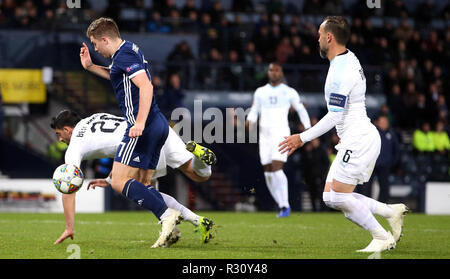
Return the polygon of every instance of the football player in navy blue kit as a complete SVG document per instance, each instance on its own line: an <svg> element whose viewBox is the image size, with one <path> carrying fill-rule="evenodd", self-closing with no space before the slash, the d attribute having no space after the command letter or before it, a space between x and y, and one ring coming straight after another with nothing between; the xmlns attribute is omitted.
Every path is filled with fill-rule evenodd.
<svg viewBox="0 0 450 279"><path fill-rule="evenodd" d="M161 149L165 142L168 135L168 123L156 104L147 61L137 45L129 41L123 40L120 36L119 30L115 22L109 18L99 18L91 23L86 33L96 51L106 58L112 59L111 65L107 67L96 65L92 62L87 45L83 43L80 52L80 58L83 68L93 73L111 81L118 103L128 126L120 146L116 152L111 177L111 185L113 189L139 205L153 212L157 218L161 220L162 228L160 236L151 248L166 247L170 235L179 221L181 212L168 208L161 195L154 187L148 187L157 165Z"/></svg>

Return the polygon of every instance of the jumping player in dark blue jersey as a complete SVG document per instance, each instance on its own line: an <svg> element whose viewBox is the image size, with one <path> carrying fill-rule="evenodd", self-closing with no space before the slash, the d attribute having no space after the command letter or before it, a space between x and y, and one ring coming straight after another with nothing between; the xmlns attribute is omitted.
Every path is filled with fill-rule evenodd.
<svg viewBox="0 0 450 279"><path fill-rule="evenodd" d="M80 52L80 58L83 68L111 81L118 103L127 122L128 128L124 135L122 142L116 152L111 175L111 184L112 188L134 202L147 209L152 211L162 224L162 230L160 236L152 247L166 247L168 239L180 217L181 212L168 208L159 192L152 187L148 187L157 165L161 149L165 142L168 135L168 123L156 104L147 62L137 45L121 38L116 22L109 18L99 18L91 23L86 33L96 51L106 58L111 58L112 62L109 68L93 64L88 48L84 42Z"/></svg>

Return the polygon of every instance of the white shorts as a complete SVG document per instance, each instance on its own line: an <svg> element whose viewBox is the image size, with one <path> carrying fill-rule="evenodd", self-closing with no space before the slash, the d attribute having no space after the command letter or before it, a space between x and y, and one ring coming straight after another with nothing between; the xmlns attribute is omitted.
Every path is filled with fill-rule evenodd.
<svg viewBox="0 0 450 279"><path fill-rule="evenodd" d="M332 182L334 179L340 182L353 185L362 184L369 181L376 163L381 147L381 138L375 126L369 133L356 137L347 140L342 142L334 147L339 151L330 167L326 180L326 182Z"/></svg>
<svg viewBox="0 0 450 279"><path fill-rule="evenodd" d="M290 135L290 130L283 129L283 131L277 130L270 131L266 131L260 130L259 148L260 161L262 165L272 164L272 161L276 161L287 162L287 152L282 155L279 151L279 144L285 139L284 137Z"/></svg>
<svg viewBox="0 0 450 279"><path fill-rule="evenodd" d="M174 169L179 167L184 164L192 158L192 154L186 149L186 145L175 131L171 128L169 128L169 132L166 141L161 150L159 159L157 167L152 179L155 179L159 177L165 176L167 173L166 167L169 166Z"/></svg>

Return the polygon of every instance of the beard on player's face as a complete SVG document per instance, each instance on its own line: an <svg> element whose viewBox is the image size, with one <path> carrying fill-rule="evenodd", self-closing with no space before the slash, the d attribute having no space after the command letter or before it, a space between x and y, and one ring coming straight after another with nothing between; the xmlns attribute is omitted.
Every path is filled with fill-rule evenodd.
<svg viewBox="0 0 450 279"><path fill-rule="evenodd" d="M328 49L329 51L328 47L323 47L319 45L319 53L321 58L326 59L327 59Z"/></svg>

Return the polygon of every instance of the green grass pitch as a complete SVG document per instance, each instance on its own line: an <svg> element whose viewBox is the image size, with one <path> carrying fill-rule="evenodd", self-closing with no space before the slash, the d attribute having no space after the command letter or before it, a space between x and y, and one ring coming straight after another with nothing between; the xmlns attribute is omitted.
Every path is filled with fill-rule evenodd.
<svg viewBox="0 0 450 279"><path fill-rule="evenodd" d="M371 240L370 234L352 223L340 213L294 213L288 218L275 218L276 212L243 213L227 212L200 212L201 215L209 217L216 223L216 237L207 244L200 244L200 234L194 232L194 226L185 222L179 225L183 236L178 243L169 248L150 249L157 237L160 227L152 213L139 212L110 212L102 214L80 214L76 216L74 240L68 239L57 245L52 244L63 232L65 224L63 214L23 213L0 213L0 259L64 259L73 255L70 245L75 243L79 248L79 254L82 259L302 259L366 259L371 255L354 252L365 247ZM411 213L405 217L404 234L396 249L380 254L381 259L450 259L450 216L432 216ZM377 218L385 228L389 228L388 224L383 218Z"/></svg>

